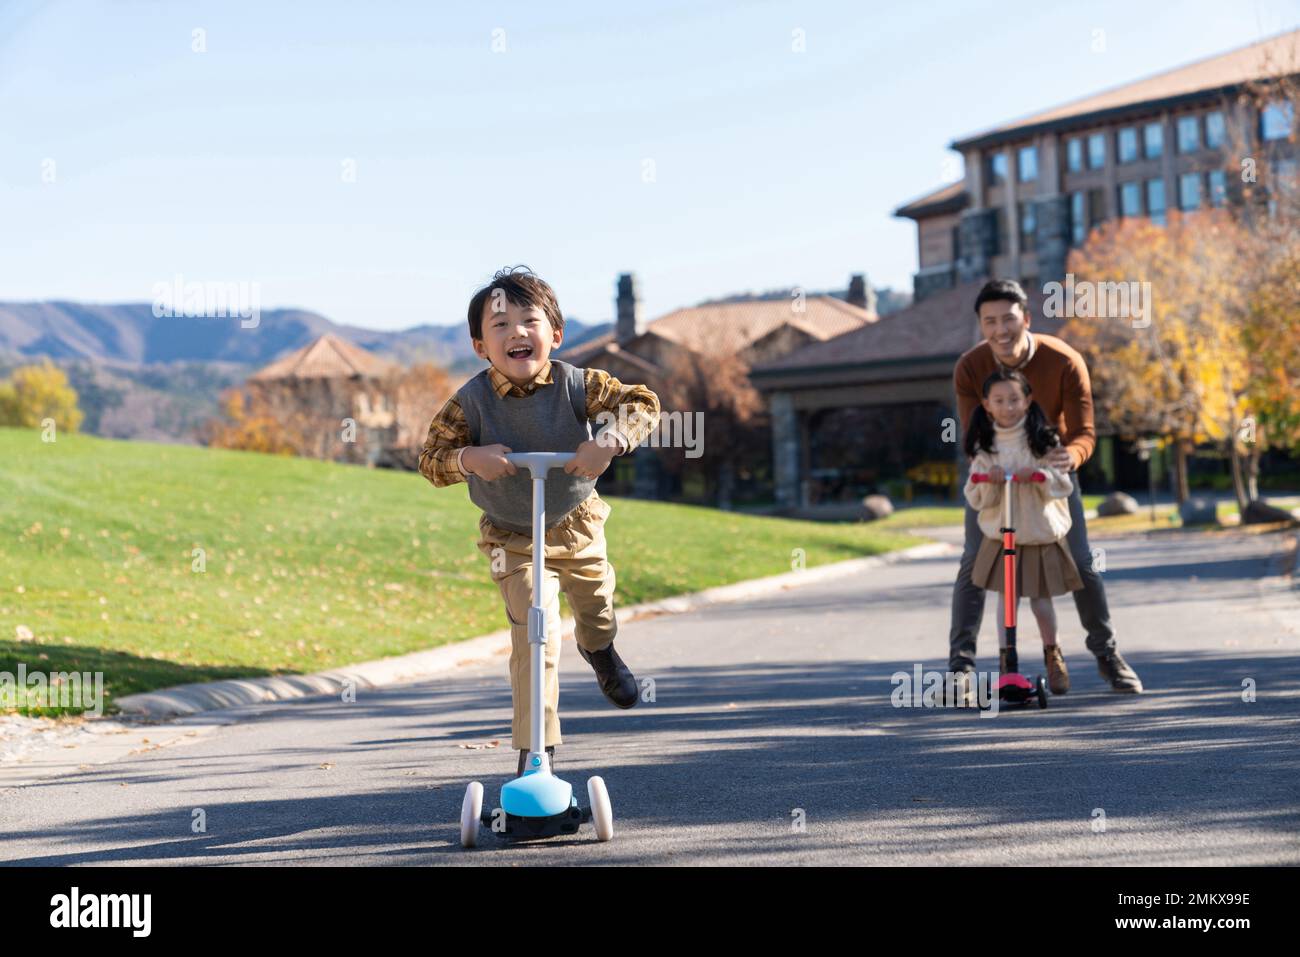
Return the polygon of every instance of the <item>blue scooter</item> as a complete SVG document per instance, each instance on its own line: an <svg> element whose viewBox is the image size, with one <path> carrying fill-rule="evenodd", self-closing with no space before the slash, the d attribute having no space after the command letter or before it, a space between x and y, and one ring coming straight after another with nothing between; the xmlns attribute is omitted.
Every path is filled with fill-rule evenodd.
<svg viewBox="0 0 1300 957"><path fill-rule="evenodd" d="M544 745L545 610L542 603L545 544L545 479L550 468L563 466L574 457L574 453L525 452L505 454L508 462L528 468L532 479L533 529L533 598L528 617L530 656L530 750L526 757L524 773L501 787L499 808L483 812L483 785L475 780L468 785L462 806L461 843L466 849L477 845L480 825L487 825L494 833L509 838L537 838L577 833L582 824L592 822L598 841L609 841L614 834L611 804L603 779L598 775L587 779L589 807L580 807L570 784L554 776Z"/></svg>

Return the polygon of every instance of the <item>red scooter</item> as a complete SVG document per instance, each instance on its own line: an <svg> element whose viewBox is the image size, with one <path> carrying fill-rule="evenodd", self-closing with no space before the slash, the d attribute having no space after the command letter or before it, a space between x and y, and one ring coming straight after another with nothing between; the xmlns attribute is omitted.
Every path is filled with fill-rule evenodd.
<svg viewBox="0 0 1300 957"><path fill-rule="evenodd" d="M1005 481L1002 524L1004 573L1004 620L1007 642L1008 672L1001 675L997 684L1000 706L1023 707L1036 700L1040 710L1048 706L1048 695L1045 680L1040 674L1032 682L1018 670L1018 657L1016 647L1016 625L1018 601L1017 588L1015 530L1012 524L1011 494L1014 482L1018 482L1013 473L1006 473ZM977 483L992 481L987 473L972 473L971 481ZM1029 480L1037 482L1046 481L1047 475L1036 470Z"/></svg>

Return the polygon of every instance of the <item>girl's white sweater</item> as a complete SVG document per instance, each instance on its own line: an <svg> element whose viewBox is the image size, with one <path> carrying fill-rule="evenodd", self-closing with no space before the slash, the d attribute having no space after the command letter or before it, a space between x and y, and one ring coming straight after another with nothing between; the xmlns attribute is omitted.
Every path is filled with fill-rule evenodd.
<svg viewBox="0 0 1300 957"><path fill-rule="evenodd" d="M1010 474L1022 468L1034 468L1047 475L1047 482L1013 482L1012 524L1016 531L1017 544L1049 544L1059 540L1067 534L1072 524L1066 500L1073 490L1071 478L1067 473L1046 465L1043 460L1035 457L1028 444L1024 418L1008 429L995 425L994 452L977 452L971 467L971 473L987 473L995 464ZM979 527L987 537L1001 539L1003 484L976 483L968 479L964 491L967 500L979 513Z"/></svg>

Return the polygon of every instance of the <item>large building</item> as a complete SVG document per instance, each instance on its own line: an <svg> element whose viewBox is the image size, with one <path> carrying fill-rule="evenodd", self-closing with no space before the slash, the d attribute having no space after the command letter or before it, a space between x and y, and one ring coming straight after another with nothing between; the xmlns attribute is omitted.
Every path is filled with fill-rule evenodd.
<svg viewBox="0 0 1300 957"><path fill-rule="evenodd" d="M1235 201L1240 198L1242 159L1249 157L1258 162L1257 174L1295 180L1294 119L1287 101L1258 104L1241 94L1259 83L1300 73L1300 31L1294 31L957 139L950 146L964 157L964 178L899 207L895 214L918 223L918 270L914 276L914 295L917 302L936 291L990 275L1017 278L1027 287L1063 278L1069 248L1081 245L1095 225L1120 217L1147 216L1160 223L1169 209L1191 210Z"/></svg>
<svg viewBox="0 0 1300 957"><path fill-rule="evenodd" d="M1292 109L1282 100L1255 105L1241 94L1258 82L1300 73L1300 30L1043 111L952 142L965 161L965 176L895 211L918 225L918 258L913 305L871 325L754 366L750 380L765 395L771 411L776 502L789 510L857 498L869 492L954 494L965 461L948 425L956 413L951 371L961 353L981 341L972 303L981 284L992 276L1019 278L1029 295L1034 330L1053 333L1063 324L1042 315L1043 283L1064 278L1067 255L1099 223L1122 216L1148 216L1160 223L1170 208L1188 210L1232 202L1241 196L1240 156L1230 151L1235 144L1259 163L1261 181L1273 176L1296 179ZM1102 438L1083 478L1093 491L1130 483L1128 458L1112 439Z"/></svg>
<svg viewBox="0 0 1300 957"><path fill-rule="evenodd" d="M303 430L308 446L301 452L309 457L368 465L381 464L397 438L397 426L390 396L384 390L384 381L397 367L349 341L327 333L306 346L280 358L253 374L247 381L247 388L261 390L269 402L286 417L311 423Z"/></svg>
<svg viewBox="0 0 1300 957"><path fill-rule="evenodd" d="M601 368L623 381L643 383L660 393L674 357L683 353L736 355L747 366L775 360L805 347L833 339L878 321L874 294L863 274L852 275L845 295L813 294L797 299L744 297L679 309L650 321L643 319L638 284L632 274L622 274L617 281L616 318L611 331L558 352L556 357L576 366ZM602 480L600 491L609 494L631 494L647 498L675 498L683 491L665 471L654 449L642 447L614 460L614 466Z"/></svg>

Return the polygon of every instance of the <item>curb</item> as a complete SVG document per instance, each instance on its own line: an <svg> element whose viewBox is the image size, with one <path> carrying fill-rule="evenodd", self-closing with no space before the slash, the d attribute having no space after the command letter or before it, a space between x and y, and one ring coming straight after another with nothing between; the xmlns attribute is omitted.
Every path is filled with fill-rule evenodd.
<svg viewBox="0 0 1300 957"><path fill-rule="evenodd" d="M505 630L397 657L374 660L319 673L193 683L130 695L117 700L118 709L124 714L160 719L262 703L342 693L346 689L374 689L438 675L511 652L511 630ZM896 562L958 553L960 549L947 543L933 542L894 552L828 564L621 608L617 614L620 623L667 614L678 614L713 605L776 593L790 588L826 581ZM561 619L562 636L571 635L574 621L571 616Z"/></svg>

